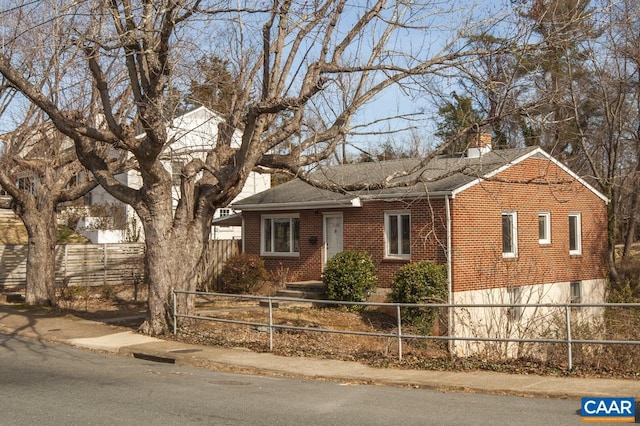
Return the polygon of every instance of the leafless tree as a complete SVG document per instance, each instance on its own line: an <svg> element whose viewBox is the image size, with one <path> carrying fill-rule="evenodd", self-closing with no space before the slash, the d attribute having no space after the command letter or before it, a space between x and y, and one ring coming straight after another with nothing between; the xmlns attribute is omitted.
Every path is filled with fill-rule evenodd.
<svg viewBox="0 0 640 426"><path fill-rule="evenodd" d="M571 117L575 125L577 139L592 182L609 198L608 213L609 269L612 282L618 279L616 243L626 240L627 248L631 246L634 236L635 217L638 213L638 201L636 196L640 163L638 136L639 100L638 74L639 68L637 21L638 6L633 2L607 2L603 3L603 10L596 20L602 35L586 44L584 60L589 70L588 76L581 77L582 85L572 85L569 92L572 106ZM626 237L620 235L623 209L627 209L629 220ZM599 108L594 112L581 107L586 97ZM567 68L570 78L575 70L569 63Z"/></svg>
<svg viewBox="0 0 640 426"><path fill-rule="evenodd" d="M640 199L637 195L637 175L640 165L638 150L638 115L640 110L638 100L638 8L633 1L534 0L519 3L514 25L531 28L532 38L539 40L538 49L525 54L519 49L482 59L463 68L463 77L471 89L469 93L482 93L475 97L479 105L484 105L497 137L503 124L507 124L510 144L519 139L525 143L539 145L567 164L609 198L608 211L609 269L612 280L617 280L616 244L624 240L627 254L635 236L635 227ZM503 37L500 33L489 32L475 38L476 43L489 44ZM518 129L520 136L513 135L512 129ZM483 67L488 72L478 72L478 67Z"/></svg>
<svg viewBox="0 0 640 426"><path fill-rule="evenodd" d="M47 96L20 67L19 58L0 55L0 73L30 101L46 113L58 129L74 141L79 158L110 194L133 207L141 219L145 234L150 292L148 316L142 330L155 335L167 330L171 289L194 289L196 265L209 236L214 210L230 203L241 190L251 170L281 170L304 178L311 165L328 158L352 130L380 120L361 111L390 88L399 87L406 91L427 88L427 75L435 79L466 61L510 47L502 44L487 49L471 47L462 36L467 28L464 13L472 12L468 8L457 10L447 2L321 0L316 2L285 0L238 2L235 8L228 2L197 0L96 0L68 4L64 12L51 15L64 29L55 35L61 49L84 54L85 66L77 84L90 83L99 96L99 111L105 127L98 126L91 115L78 114L78 108ZM196 46L228 62L238 83L227 104L228 109L205 157L194 157L182 168L181 197L174 209L171 202L171 175L161 162L163 153L173 141L167 135L167 97L170 89L179 87L196 54ZM115 177L98 148L106 145L135 159L143 182L139 190L122 185ZM232 145L235 128L243 130L239 146ZM124 105L134 105L131 115L118 113ZM445 25L456 26L458 31L445 32ZM181 301L178 309L188 309L188 300ZM25 38L38 27L23 29ZM90 109L89 98L81 108ZM51 58L61 53L52 50Z"/></svg>
<svg viewBox="0 0 640 426"><path fill-rule="evenodd" d="M616 113L620 136L624 144L619 170L623 173L623 177L620 192L620 211L617 216L617 222L622 222L626 217L626 227L615 226L624 230L624 248L622 254L624 259L630 255L632 246L635 241L638 218L640 211L640 196L638 189L640 185L640 31L640 24L637 18L640 13L640 5L633 1L625 0L620 2L607 2L607 8L610 12L609 31L606 32L609 47L615 52L616 64L614 75L613 93L621 92L625 94L619 107L611 112Z"/></svg>
<svg viewBox="0 0 640 426"><path fill-rule="evenodd" d="M4 151L0 161L0 184L11 198L9 205L22 220L26 228L28 236L26 287L26 304L56 306L55 265L55 249L57 237L57 207L61 203L78 199L97 185L78 160L70 140L49 123L30 124L3 136Z"/></svg>
<svg viewBox="0 0 640 426"><path fill-rule="evenodd" d="M57 209L60 203L76 200L96 186L97 182L80 163L75 153L73 141L56 129L51 122L46 120L41 110L33 105L29 105L8 81L3 79L0 89L0 110L4 125L13 129L0 135L2 150L0 154L0 185L9 196L1 201L3 208L11 208L21 219L26 227L28 238L26 286L26 303L38 305L56 305L55 268L55 249L57 237ZM18 40L3 47L3 53L20 52L21 68L25 74L30 75L33 86L54 96L61 96L71 58L62 55L53 57L42 55L48 43L46 34L34 34L27 40ZM5 23L21 18L24 11L18 8L2 17ZM3 27L3 41L16 36L20 27Z"/></svg>

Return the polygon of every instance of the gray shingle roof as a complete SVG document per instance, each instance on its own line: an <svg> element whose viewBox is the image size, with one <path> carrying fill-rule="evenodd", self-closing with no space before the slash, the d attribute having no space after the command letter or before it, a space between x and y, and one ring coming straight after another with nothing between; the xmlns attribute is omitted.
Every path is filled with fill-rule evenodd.
<svg viewBox="0 0 640 426"><path fill-rule="evenodd" d="M344 187L348 185L362 187L345 194L315 187L299 179L294 180L249 197L233 204L234 208L241 210L257 209L261 206L268 208L299 208L303 206L309 207L315 204L341 204L348 203L356 198L369 199L396 197L400 198L449 193L497 170L535 151L537 147L521 148L491 151L478 158L471 158L460 156L443 156L432 159L425 166L420 167L421 158L401 159L377 162L350 164L322 168L312 174L314 179ZM373 189L366 186L379 184L390 177L389 186L382 189ZM417 184L408 184L417 180Z"/></svg>

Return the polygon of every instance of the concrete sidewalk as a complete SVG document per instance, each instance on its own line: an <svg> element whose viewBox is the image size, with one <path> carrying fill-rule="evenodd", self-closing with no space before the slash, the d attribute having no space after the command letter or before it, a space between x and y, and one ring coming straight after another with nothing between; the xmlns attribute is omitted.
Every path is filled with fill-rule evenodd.
<svg viewBox="0 0 640 426"><path fill-rule="evenodd" d="M266 353L257 353L243 349L233 349L186 344L178 342L153 338L139 334L126 328L70 316L62 317L4 306L0 305L0 332L42 340L159 361L229 371L337 381L348 383L367 383L397 386L421 387L446 391L457 391L542 397L576 399L585 396L620 397L640 397L640 380L554 377L533 375L520 375L480 371L468 372L449 372L369 367L355 362L296 357L284 357Z"/></svg>

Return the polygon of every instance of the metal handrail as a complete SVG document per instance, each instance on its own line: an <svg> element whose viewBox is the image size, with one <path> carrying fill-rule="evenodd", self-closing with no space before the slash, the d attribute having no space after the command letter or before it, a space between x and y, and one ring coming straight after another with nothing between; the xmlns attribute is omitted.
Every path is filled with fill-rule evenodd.
<svg viewBox="0 0 640 426"><path fill-rule="evenodd" d="M574 308L609 308L613 307L630 308L640 308L640 303L552 303L510 304L506 303L460 304L432 303L420 304L406 303L357 302L272 296L265 296L177 290L173 290L173 333L177 334L178 318L186 318L207 321L238 324L260 327L269 327L269 350L273 351L273 330L280 329L351 335L397 338L398 342L398 357L402 362L402 339L410 339L444 341L461 341L513 343L566 343L568 351L568 370L573 369L572 350L572 344L597 344L640 345L640 341L630 340L573 339L571 333L571 318L570 311ZM403 334L401 312L402 307L409 308L553 308L565 309L566 337L562 338L526 338L447 336L434 336L410 334ZM397 317L397 327L395 333L372 332L296 326L273 324L273 301L298 302L316 304L346 306L369 306L395 309ZM251 300L268 301L269 322L265 323L177 313L177 294Z"/></svg>

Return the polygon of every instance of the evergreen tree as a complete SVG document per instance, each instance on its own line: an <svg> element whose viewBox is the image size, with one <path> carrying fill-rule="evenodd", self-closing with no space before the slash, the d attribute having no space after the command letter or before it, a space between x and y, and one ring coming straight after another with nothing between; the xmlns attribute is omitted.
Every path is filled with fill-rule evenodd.
<svg viewBox="0 0 640 426"><path fill-rule="evenodd" d="M471 98L463 95L459 95L454 92L452 94L453 102L449 101L440 107L438 111L441 118L437 125L437 132L434 134L441 139L443 144L450 143L448 147L443 152L447 154L452 154L465 151L467 146L467 140L466 136L469 130L475 128L483 121L480 112L474 108Z"/></svg>
<svg viewBox="0 0 640 426"><path fill-rule="evenodd" d="M192 78L190 82L189 100L192 105L202 105L212 110L224 115L230 111L234 97L234 90L238 86L237 81L231 73L229 61L221 59L215 56L202 56L195 64L197 78Z"/></svg>

